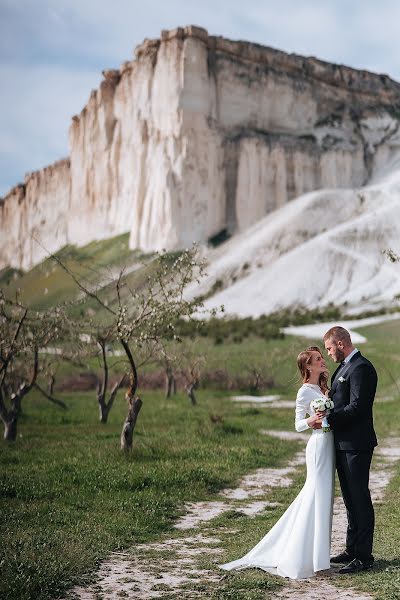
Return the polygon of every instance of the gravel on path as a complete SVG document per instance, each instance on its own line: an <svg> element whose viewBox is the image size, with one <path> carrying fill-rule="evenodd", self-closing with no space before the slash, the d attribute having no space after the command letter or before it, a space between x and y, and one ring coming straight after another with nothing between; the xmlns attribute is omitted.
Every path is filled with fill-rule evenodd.
<svg viewBox="0 0 400 600"><path fill-rule="evenodd" d="M216 566L220 561L217 556L223 553L222 543L217 534L235 534L235 530L229 530L223 527L216 528L212 526L212 519L228 510L234 510L252 516L275 504L265 499L271 489L290 485L298 467L305 462L304 450L296 454L286 467L274 469L259 469L243 477L236 488L222 490L219 495L220 499L213 502L199 502L185 505L185 514L175 523L175 528L182 531L182 536L137 546L127 551L114 553L98 569L95 583L87 587L74 587L64 599L96 600L100 598L107 600L119 598L150 599L176 594L181 599L208 598L209 594L196 587L195 583L201 582L212 589L217 587L222 577L219 570L206 570L198 567L198 557L215 555ZM276 598L292 600L372 600L372 596L349 589L339 588L331 579L339 576L336 567L318 574L315 578L298 581L286 580L285 587L274 594ZM382 501L385 489L393 473L393 466L400 458L400 440L392 438L385 441L384 445L376 450L370 481L370 488L375 505ZM334 503L332 542L332 554L342 551L347 523L344 505L341 497L336 497ZM293 432L263 431L263 433L284 439L292 439ZM201 532L195 532L198 525L202 525ZM308 435L302 438L307 441Z"/></svg>

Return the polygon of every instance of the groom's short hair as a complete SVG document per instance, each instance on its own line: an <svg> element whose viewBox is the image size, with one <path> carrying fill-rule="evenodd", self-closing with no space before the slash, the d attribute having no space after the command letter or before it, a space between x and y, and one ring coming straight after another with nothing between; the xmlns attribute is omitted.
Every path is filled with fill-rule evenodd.
<svg viewBox="0 0 400 600"><path fill-rule="evenodd" d="M327 331L323 337L323 341L331 340L335 342L342 341L344 345L352 345L352 342L350 334L346 329L340 326L334 326Z"/></svg>

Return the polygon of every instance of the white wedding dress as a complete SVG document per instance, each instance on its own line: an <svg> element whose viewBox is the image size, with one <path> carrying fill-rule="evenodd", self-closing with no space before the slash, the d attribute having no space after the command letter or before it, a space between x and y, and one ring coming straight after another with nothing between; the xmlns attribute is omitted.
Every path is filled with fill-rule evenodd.
<svg viewBox="0 0 400 600"><path fill-rule="evenodd" d="M330 551L334 488L334 475L335 467L333 433L320 430L313 430L306 448L307 477L304 486L296 498L279 520L258 544L242 558L219 566L223 569L228 570L256 567L275 574L293 579L310 578L318 571L330 568ZM318 385L305 383L297 393L295 426L298 432L307 430L306 415L315 414L310 405L311 401L323 395Z"/></svg>

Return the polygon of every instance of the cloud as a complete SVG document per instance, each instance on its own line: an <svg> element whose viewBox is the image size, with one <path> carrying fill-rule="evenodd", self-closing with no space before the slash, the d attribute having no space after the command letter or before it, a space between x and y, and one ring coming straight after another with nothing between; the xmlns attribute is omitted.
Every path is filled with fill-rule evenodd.
<svg viewBox="0 0 400 600"><path fill-rule="evenodd" d="M21 181L25 173L45 166L69 154L68 143L68 130L72 115L80 112L89 97L90 89L98 87L101 76L96 72L87 72L53 66L36 66L15 68L0 65L0 81L7 81L7 86L3 86L0 102L0 161L2 165L0 180L0 195L4 195L10 187Z"/></svg>
<svg viewBox="0 0 400 600"><path fill-rule="evenodd" d="M400 79L400 69L397 59L400 49L397 23L400 19L400 4L395 0L352 2L344 0L249 0L245 3L241 0L145 0L81 0L73 2L69 0L0 0L0 73L2 84L0 100L0 159L1 163L0 194L20 180L25 172L51 163L68 152L67 132L71 116L82 109L92 88L99 84L102 69L116 67L132 57L134 47L146 37L158 37L161 30L193 23L206 28L210 34L251 41L298 54L312 55L329 61L386 73Z"/></svg>

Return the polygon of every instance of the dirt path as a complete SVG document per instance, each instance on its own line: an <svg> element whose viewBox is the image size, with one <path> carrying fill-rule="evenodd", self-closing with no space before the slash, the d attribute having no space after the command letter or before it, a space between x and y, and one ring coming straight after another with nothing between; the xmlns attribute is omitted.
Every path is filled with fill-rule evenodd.
<svg viewBox="0 0 400 600"><path fill-rule="evenodd" d="M64 597L86 600L113 599L121 598L144 599L160 598L175 595L180 599L210 598L210 593L203 590L208 588L215 589L223 576L218 569L208 570L200 568L198 563L202 556L215 556L215 565L220 562L219 555L223 553L223 543L219 536L236 533L234 529L212 527L212 519L225 512L231 510L251 516L264 511L266 507L277 504L268 501L268 492L274 488L290 486L299 466L304 464L304 450L296 454L286 467L277 469L259 469L243 477L237 488L230 488L221 491L217 500L210 502L189 503L185 507L187 512L175 524L177 535L149 544L143 544L125 552L114 553L101 566L95 576L96 583L86 588L76 587ZM329 600L371 600L371 596L348 589L339 588L331 582L336 570L332 569L308 580L294 581L286 580L285 587L274 594L276 598L292 600L320 599ZM394 463L400 459L400 440L389 439L376 451L370 483L374 504L382 501L384 491L392 476ZM342 498L335 498L331 552L336 553L343 549L344 534L346 527L346 516ZM262 433L285 439L296 436L293 432L262 431ZM201 525L201 532L195 529ZM304 442L309 438L303 435Z"/></svg>
<svg viewBox="0 0 400 600"><path fill-rule="evenodd" d="M289 581L285 589L275 594L276 598L291 600L318 600L322 599L327 600L372 600L372 596L348 589L339 588L327 580L333 577L337 569L333 568L317 576L317 584L314 579L298 581ZM383 499L385 489L393 474L394 463L400 460L400 440L391 438L386 440L383 447L379 446L375 453L373 467L370 478L370 489L374 505L381 503ZM336 555L344 549L344 539L347 523L345 508L341 497L336 497L334 503L334 510L331 553Z"/></svg>

